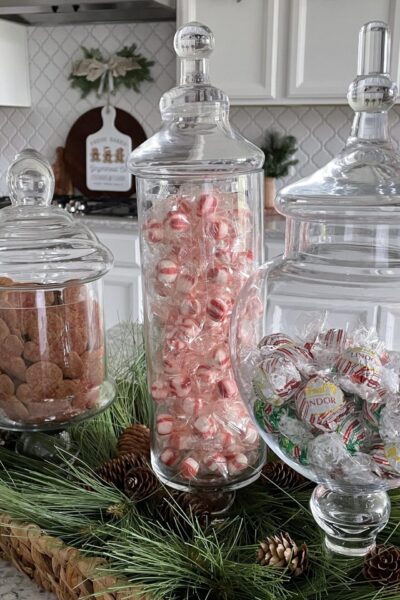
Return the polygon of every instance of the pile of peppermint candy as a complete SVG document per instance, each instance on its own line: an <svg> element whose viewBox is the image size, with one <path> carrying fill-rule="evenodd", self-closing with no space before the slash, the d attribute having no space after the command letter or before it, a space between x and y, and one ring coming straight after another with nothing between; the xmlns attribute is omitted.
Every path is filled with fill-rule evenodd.
<svg viewBox="0 0 400 600"><path fill-rule="evenodd" d="M185 483L214 482L219 485L236 478L246 477L246 471L252 474L261 454L258 432L240 396L234 379L229 353L228 335L231 315L235 299L254 266L254 227L252 215L243 192L230 191L231 181L226 192L221 181L220 188L204 193L203 188L190 183L180 187L179 193L157 197L144 214L143 239L146 285L148 295L149 353L152 363L149 372L150 390L156 409L154 445L153 451L166 478Z"/></svg>
<svg viewBox="0 0 400 600"><path fill-rule="evenodd" d="M385 480L390 487L390 481L400 477L400 398L399 389L400 355L394 352L388 352L374 330L361 327L350 334L342 329L324 329L297 342L285 334L275 333L265 336L258 345L256 361L257 367L252 383L256 398L253 409L257 422L264 431L274 437L282 452L297 463L309 468L318 476L351 483L372 483Z"/></svg>

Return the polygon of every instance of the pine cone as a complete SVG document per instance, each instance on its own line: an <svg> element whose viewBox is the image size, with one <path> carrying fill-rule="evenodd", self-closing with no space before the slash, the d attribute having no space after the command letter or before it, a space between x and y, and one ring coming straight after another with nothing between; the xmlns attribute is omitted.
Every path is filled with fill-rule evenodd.
<svg viewBox="0 0 400 600"><path fill-rule="evenodd" d="M145 499L155 492L159 489L159 484L158 480L152 471L148 467L144 466L145 467L135 467L128 471L125 478L124 491L129 498L137 502Z"/></svg>
<svg viewBox="0 0 400 600"><path fill-rule="evenodd" d="M392 546L378 545L365 556L364 563L363 574L365 578L377 585L391 585L400 584L400 548Z"/></svg>
<svg viewBox="0 0 400 600"><path fill-rule="evenodd" d="M186 529L189 527L184 515L196 519L204 530L209 525L211 518L211 508L205 499L199 495L183 492L175 492L170 495L164 497L158 508L158 513L162 520L167 523L173 528L179 528Z"/></svg>
<svg viewBox="0 0 400 600"><path fill-rule="evenodd" d="M262 474L282 489L291 490L307 482L307 479L300 474L285 463L281 461L266 463L262 470ZM266 484L270 483L261 476L261 480Z"/></svg>
<svg viewBox="0 0 400 600"><path fill-rule="evenodd" d="M101 479L107 483L112 484L122 491L124 490L124 486L127 473L133 468L145 467L145 460L141 457L134 453L129 453L110 460L97 469L96 473Z"/></svg>
<svg viewBox="0 0 400 600"><path fill-rule="evenodd" d="M287 532L282 532L272 537L268 537L263 541L260 544L256 554L256 561L262 566L272 566L277 568L288 569L294 577L302 574L307 569L307 547L305 543L299 548Z"/></svg>
<svg viewBox="0 0 400 600"><path fill-rule="evenodd" d="M145 456L146 458L150 458L150 431L148 427L140 424L132 424L123 431L118 440L117 447L119 456L129 453L134 453Z"/></svg>

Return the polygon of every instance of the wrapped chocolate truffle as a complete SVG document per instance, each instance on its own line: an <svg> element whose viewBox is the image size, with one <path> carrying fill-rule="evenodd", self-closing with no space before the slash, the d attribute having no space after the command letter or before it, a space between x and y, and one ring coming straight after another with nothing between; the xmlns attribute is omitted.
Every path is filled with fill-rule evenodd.
<svg viewBox="0 0 400 600"><path fill-rule="evenodd" d="M114 387L107 377L101 286L101 278L111 268L112 255L83 224L74 220L66 211L51 206L54 180L50 166L44 158L33 150L26 150L17 156L8 171L8 181L12 205L0 211L0 428L22 430L56 428L91 415L105 408L114 398Z"/></svg>
<svg viewBox="0 0 400 600"><path fill-rule="evenodd" d="M358 72L349 89L348 100L355 113L352 129L343 151L316 173L281 190L276 199L276 209L286 217L285 255L260 267L248 280L238 295L233 311L230 348L236 381L263 438L281 459L318 484L312 496L311 511L326 534L325 542L331 551L355 557L365 554L374 545L377 534L389 520L390 503L386 490L400 486L400 335L400 245L398 232L400 225L400 156L394 149L389 133L388 111L396 100L397 87L388 74L390 35L385 23L371 21L360 32ZM244 322L247 330L256 332L256 344L243 334ZM264 309L258 315L250 309L257 301Z"/></svg>

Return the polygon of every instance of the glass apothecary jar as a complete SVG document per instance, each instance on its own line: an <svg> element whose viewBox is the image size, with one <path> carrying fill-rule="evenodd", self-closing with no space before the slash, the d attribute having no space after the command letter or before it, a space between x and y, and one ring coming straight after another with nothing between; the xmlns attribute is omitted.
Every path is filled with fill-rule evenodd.
<svg viewBox="0 0 400 600"><path fill-rule="evenodd" d="M37 430L58 429L67 424L95 414L109 405L114 396L114 385L107 379L102 297L102 277L112 266L112 255L84 225L71 217L66 211L51 206L54 186L54 179L49 162L34 150L25 150L17 156L7 172L11 206L0 210L0 428L14 430Z"/></svg>
<svg viewBox="0 0 400 600"><path fill-rule="evenodd" d="M181 70L180 85L163 95L160 104L163 128L132 153L129 160L130 169L137 177L138 206L141 240L148 381L155 408L155 417L152 440L152 465L159 478L167 484L178 489L232 489L245 485L257 477L263 462L264 452L254 425L239 394L232 374L228 343L228 330L233 303L241 287L262 256L262 173L263 153L231 128L228 120L229 104L227 96L209 83L209 57L215 44L211 30L198 23L190 23L177 30L174 43Z"/></svg>
<svg viewBox="0 0 400 600"><path fill-rule="evenodd" d="M395 101L398 89L389 76L389 33L385 23L373 22L361 28L358 75L349 88L348 100L355 113L352 130L343 152L315 174L287 187L278 194L275 207L287 218L285 255L260 268L247 282L239 295L232 320L231 347L235 373L241 394L245 397L262 436L277 455L295 469L318 484L312 496L311 507L315 519L325 532L327 546L333 551L347 555L362 555L375 544L376 535L387 523L391 506L386 490L400 486L400 183L400 156L393 148L388 129L388 111ZM263 311L259 318L246 316L255 301L261 302ZM250 330L259 339L256 347L248 337Z"/></svg>

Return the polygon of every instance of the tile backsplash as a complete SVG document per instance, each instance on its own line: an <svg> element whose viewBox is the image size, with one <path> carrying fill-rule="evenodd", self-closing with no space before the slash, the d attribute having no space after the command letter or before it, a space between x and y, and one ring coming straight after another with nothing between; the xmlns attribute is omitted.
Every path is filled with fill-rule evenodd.
<svg viewBox="0 0 400 600"><path fill-rule="evenodd" d="M42 152L52 161L57 146L64 145L70 127L81 114L102 103L92 94L81 100L79 90L72 89L68 80L72 62L82 56L81 46L100 48L104 55L109 55L134 42L146 57L156 61L151 73L155 81L143 83L139 94L127 89L119 90L115 99L116 105L132 114L143 126L148 136L160 127L158 104L161 94L174 85L176 72L173 39L175 28L174 23L141 23L132 24L50 27L35 27L29 29L29 47L31 66L32 107L28 109L0 107L0 194L6 193L5 174L8 165L16 153L28 145ZM348 135L351 121L351 110L345 106L302 106L288 107L234 106L231 110L231 122L242 134L255 143L261 143L264 131L270 127L295 135L298 140L298 164L281 184L308 174L325 163L341 149ZM400 105L392 111L392 135L400 143Z"/></svg>

